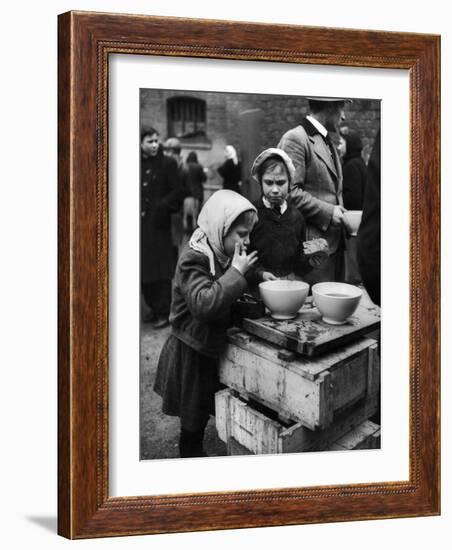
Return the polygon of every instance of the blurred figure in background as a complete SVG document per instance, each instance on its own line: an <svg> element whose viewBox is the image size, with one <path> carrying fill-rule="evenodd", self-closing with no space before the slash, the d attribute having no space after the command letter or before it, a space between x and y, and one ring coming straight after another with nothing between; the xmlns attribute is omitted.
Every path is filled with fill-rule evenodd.
<svg viewBox="0 0 452 550"><path fill-rule="evenodd" d="M375 304L380 305L381 300L380 283L380 272L381 262L380 258L381 248L380 242L381 228L381 196L380 192L381 180L380 134L380 130L376 137L367 169L367 177L366 190L364 198L363 213L362 221L358 233L358 261L364 285L370 297Z"/></svg>
<svg viewBox="0 0 452 550"><path fill-rule="evenodd" d="M181 208L184 193L180 183L177 162L164 154L158 131L153 128L144 128L141 133L141 168L140 172L141 184L141 286L144 299L151 312L144 321L153 321L154 328L161 328L167 325L171 299L171 280L174 274L175 264L172 248L171 229L171 214Z"/></svg>
<svg viewBox="0 0 452 550"><path fill-rule="evenodd" d="M207 178L204 170L201 164L199 164L196 153L192 151L188 154L186 162L187 174L187 190L188 194L184 200L183 211L183 226L186 236L190 236L196 227L198 215L203 202L204 194L204 187L203 185Z"/></svg>
<svg viewBox="0 0 452 550"><path fill-rule="evenodd" d="M355 133L350 133L345 136L345 143L343 161L343 195L344 207L348 210L362 210L366 183L367 169L362 156L362 150L363 146L360 136ZM346 240L345 263L345 281L356 285L361 283L361 278L357 258L357 247L356 236L351 236Z"/></svg>
<svg viewBox="0 0 452 550"><path fill-rule="evenodd" d="M336 147L341 161L342 163L346 152L346 138L340 133L338 133L338 141Z"/></svg>
<svg viewBox="0 0 452 550"><path fill-rule="evenodd" d="M188 171L181 156L181 144L179 139L173 137L168 139L167 139L164 146L166 155L173 158L177 164L180 183L184 191L184 196L188 195ZM182 203L179 211L173 213L171 217L171 224L172 240L174 259L177 262L179 251L183 243L184 232L183 227L183 216Z"/></svg>
<svg viewBox="0 0 452 550"><path fill-rule="evenodd" d="M234 191L240 193L241 183L241 164L238 158L235 148L231 145L227 145L225 148L225 162L219 166L218 171L223 180L223 189L229 189Z"/></svg>
<svg viewBox="0 0 452 550"><path fill-rule="evenodd" d="M362 210L366 180L366 175L367 169L362 154L363 145L360 136L355 133L351 133L345 136L345 153L343 157L343 197L344 207L348 210Z"/></svg>

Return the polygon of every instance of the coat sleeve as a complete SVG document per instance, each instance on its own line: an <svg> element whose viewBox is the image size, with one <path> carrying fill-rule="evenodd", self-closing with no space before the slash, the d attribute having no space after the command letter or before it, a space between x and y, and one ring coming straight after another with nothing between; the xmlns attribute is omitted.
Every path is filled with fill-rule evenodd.
<svg viewBox="0 0 452 550"><path fill-rule="evenodd" d="M297 131L306 133L302 128L297 128L286 133L279 142L278 147L284 150L293 161L295 168L295 176L290 191L290 196L292 204L298 208L309 223L316 226L322 231L326 231L331 221L334 209L334 205L321 200L315 197L304 189L308 168L311 161L311 151L307 143L307 136L303 137L295 133Z"/></svg>
<svg viewBox="0 0 452 550"><path fill-rule="evenodd" d="M226 161L218 167L217 170L220 175L223 179L227 177L228 172L228 168L227 161Z"/></svg>
<svg viewBox="0 0 452 550"><path fill-rule="evenodd" d="M261 260L258 254L257 260L253 266L249 269L245 276L249 286L252 287L256 287L259 283L263 281L263 274L265 270ZM248 254L254 251L258 251L256 244L256 238L258 222L257 226L255 226L251 232L250 237L250 244ZM252 203L258 210L258 217L259 215L259 211L257 203Z"/></svg>
<svg viewBox="0 0 452 550"><path fill-rule="evenodd" d="M357 237L357 253L358 263L363 281L364 285L372 300L375 304L380 305L381 293L381 266L380 262L381 246L380 240L381 236L381 170L380 133L377 133L368 166L367 181L364 197L363 214Z"/></svg>
<svg viewBox="0 0 452 550"><path fill-rule="evenodd" d="M214 321L225 315L232 305L243 293L247 286L246 280L240 272L231 266L224 274L214 281L209 272L208 258L203 257L198 259L188 259L180 264L180 288L187 305L192 315L199 320L210 321Z"/></svg>

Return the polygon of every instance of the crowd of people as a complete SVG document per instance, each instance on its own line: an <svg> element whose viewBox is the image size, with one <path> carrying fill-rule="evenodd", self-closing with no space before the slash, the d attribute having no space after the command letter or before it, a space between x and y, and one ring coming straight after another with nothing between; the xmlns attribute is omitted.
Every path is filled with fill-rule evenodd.
<svg viewBox="0 0 452 550"><path fill-rule="evenodd" d="M359 136L352 133L345 135L340 146L335 146L331 136L337 133L344 118L345 99L309 98L310 114L282 136L276 147L267 149L257 156L251 170L251 178L260 186L261 196L254 204L241 194L241 167L235 148L226 146L225 161L217 170L223 179L223 189L215 192L203 205L203 186L206 176L194 153L190 153L185 164L180 158L180 142L172 137L163 145L155 128L144 130L141 137L142 224L141 235L141 272L143 297L152 312L153 327L158 329L171 323L171 332L160 354L154 390L163 398L163 413L180 417L180 457L204 456L203 443L204 431L210 415L214 412L214 395L219 387L217 363L230 324L232 304L246 291L256 289L259 282L282 278L303 280L311 284L323 281L363 282L373 301L379 305L379 185L379 135L376 139L368 168L361 157L362 144ZM344 215L348 209L364 210L358 239L349 239L344 224ZM187 242L181 249L173 239L180 228ZM307 255L306 242L316 242L321 244Z"/></svg>

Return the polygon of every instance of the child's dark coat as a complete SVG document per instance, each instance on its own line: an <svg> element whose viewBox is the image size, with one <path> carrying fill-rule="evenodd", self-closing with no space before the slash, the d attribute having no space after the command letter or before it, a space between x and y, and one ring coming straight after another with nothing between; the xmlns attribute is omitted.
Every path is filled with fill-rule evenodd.
<svg viewBox="0 0 452 550"><path fill-rule="evenodd" d="M235 268L229 267L224 273L219 263L215 260L215 277L210 274L208 258L203 254L193 250L187 246L181 254L176 270L170 317L172 328L171 334L163 348L160 356L154 390L163 397L162 411L166 414L180 416L182 428L195 431L204 427L213 408L214 394L218 387L218 356L225 343L226 331L231 322L231 306L247 287L246 279Z"/></svg>
<svg viewBox="0 0 452 550"><path fill-rule="evenodd" d="M254 285L262 280L262 272L267 271L278 277L283 277L293 273L301 277L313 269L304 255L302 243L306 240L306 224L298 209L288 203L286 211L280 215L265 206L261 198L254 204L258 212L258 221L250 235L251 245L250 250L258 250L258 263L247 279Z"/></svg>

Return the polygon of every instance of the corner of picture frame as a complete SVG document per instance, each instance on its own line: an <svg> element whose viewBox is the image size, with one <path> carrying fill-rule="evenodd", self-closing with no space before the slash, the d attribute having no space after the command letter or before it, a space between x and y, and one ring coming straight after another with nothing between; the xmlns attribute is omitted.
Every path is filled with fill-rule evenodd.
<svg viewBox="0 0 452 550"><path fill-rule="evenodd" d="M58 285L59 301L58 324L58 533L69 538L78 538L300 524L435 515L440 513L440 37L434 35L234 22L83 12L71 12L59 15L58 64ZM342 66L405 69L410 75L410 410L409 481L281 489L132 497L110 497L108 491L108 152L108 60L110 54L159 55Z"/></svg>

